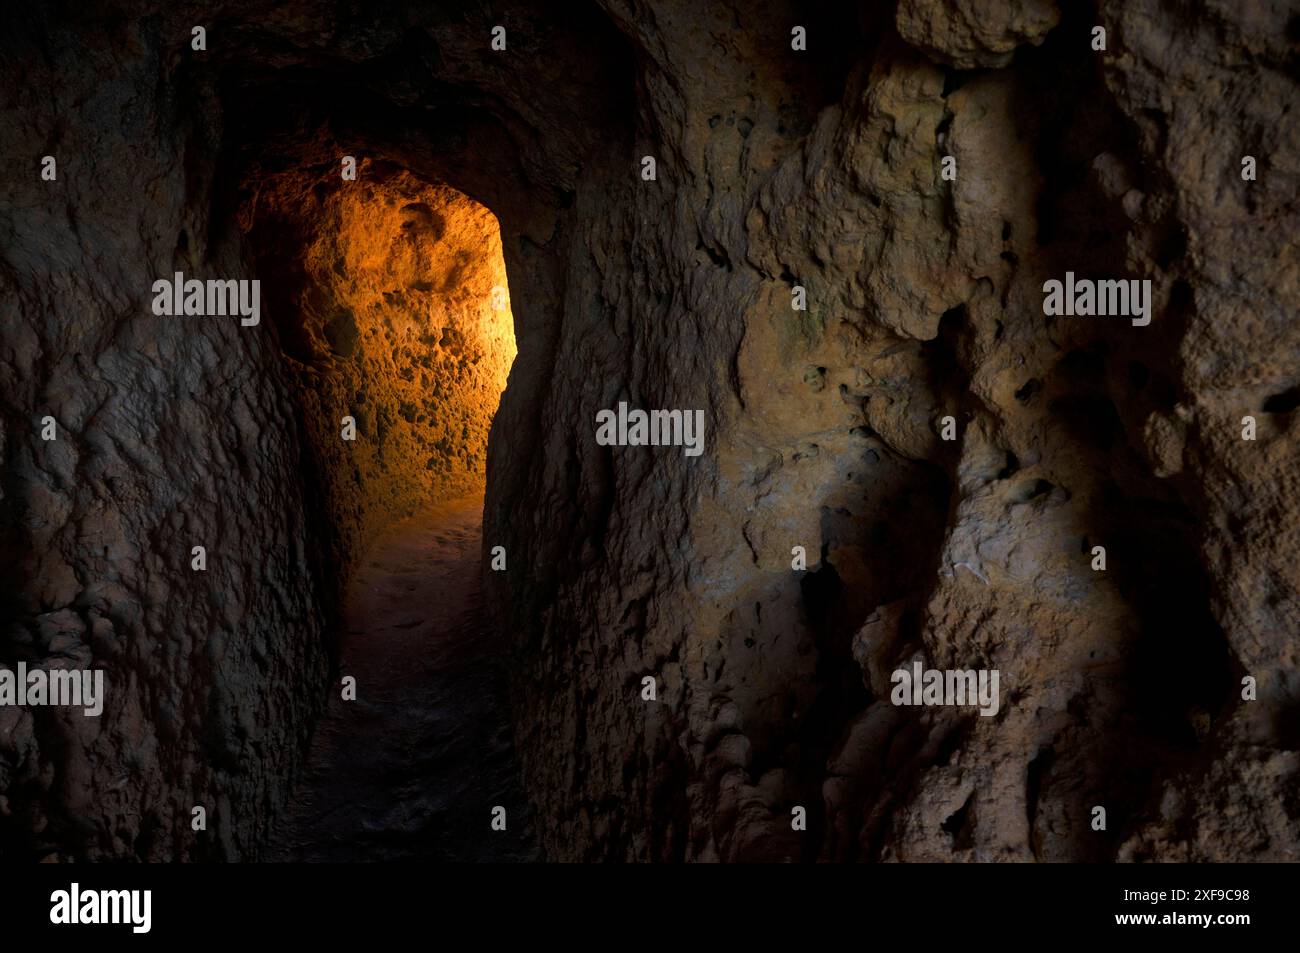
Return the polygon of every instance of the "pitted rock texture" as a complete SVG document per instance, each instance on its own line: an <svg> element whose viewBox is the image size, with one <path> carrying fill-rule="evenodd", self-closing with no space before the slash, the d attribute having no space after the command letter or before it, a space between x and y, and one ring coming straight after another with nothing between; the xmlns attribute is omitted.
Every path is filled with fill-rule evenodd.
<svg viewBox="0 0 1300 953"><path fill-rule="evenodd" d="M355 184L342 178L342 166L271 174L255 168L241 179L250 196L239 217L250 235L283 350L296 379L296 389L313 448L329 481L329 511L344 534L338 560L344 564L367 534L439 502L482 491L488 431L516 351L507 282L497 222L488 210L454 190L417 181L407 173L388 173L363 158ZM354 440L342 439L347 416L355 422Z"/></svg>
<svg viewBox="0 0 1300 953"><path fill-rule="evenodd" d="M896 24L900 37L938 62L961 69L1003 67L1010 63L1016 48L1026 42L1039 43L1059 21L1060 13L1054 0L951 0L942 4L930 0L900 0L896 14Z"/></svg>
<svg viewBox="0 0 1300 953"><path fill-rule="evenodd" d="M337 490L366 485L365 458L321 457L324 412L378 368L361 362L340 372L335 309L381 288L309 268L319 223L347 218L335 194L290 200L349 153L369 160L367 215L391 218L385 182L465 194L498 218L519 352L489 434L483 547L505 546L510 570L483 568L486 601L510 639L516 744L541 846L550 859L723 860L1293 860L1300 846L1297 506L1297 227L1296 18L1285 3L990 3L926 0L811 15L794 6L608 2L558 13L538 3L438 10L413 2L345 16L333 3L291 0L270 13L248 1L210 11L130 2L128 18L39 19L3 33L6 152L31 159L1 192L5 296L17 313L2 324L5 569L23 581L7 601L2 660L51 658L65 622L118 689L98 727L45 712L0 732L5 849L73 856L250 856L282 803L325 684L331 599L360 538ZM301 269L253 335L229 322L149 318L146 282L181 265L235 277L278 265ZM706 452L596 445L594 414L619 403L706 411ZM911 663L1001 672L1000 712L892 706L889 674ZM1043 282L1065 275L1151 280L1154 319L1043 315ZM244 573L194 578L173 537L217 527ZM259 182L296 241L266 241L247 216ZM193 839L180 810L200 797L223 804L221 836ZM293 361L298 328L335 377L313 391ZM49 407L70 434L64 445L42 445L36 423ZM57 184L38 181L39 155L65 154ZM189 28L207 23L208 53L189 51ZM196 472L224 479L205 494L190 488ZM807 27L808 51L790 50L794 24ZM489 49L495 24L507 27L508 50ZM1107 807L1107 831L1091 830L1092 806ZM791 830L793 807L808 809L808 831ZM1257 180L1242 181L1242 157L1256 157ZM420 294L398 280L403 312Z"/></svg>

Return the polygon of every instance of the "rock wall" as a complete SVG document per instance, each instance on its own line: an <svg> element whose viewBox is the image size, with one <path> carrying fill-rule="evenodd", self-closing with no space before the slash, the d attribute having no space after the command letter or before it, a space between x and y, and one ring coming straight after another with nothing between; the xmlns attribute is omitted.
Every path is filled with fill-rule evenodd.
<svg viewBox="0 0 1300 953"><path fill-rule="evenodd" d="M785 2L749 7L609 0L594 7L396 5L354 17L332 3L302 1L265 13L244 2L211 14L140 5L112 22L84 12L4 33L9 90L5 140L75 156L53 189L34 177L5 182L3 280L18 315L3 325L5 560L26 581L9 600L4 660L55 655L47 630L76 615L94 658L122 666L94 749L63 749L58 721L1 731L6 841L94 856L198 852L170 805L224 795L236 804L220 853L248 855L285 783L269 766L292 763L323 677L330 578L353 554L350 517L294 472L347 474L312 457L321 413L370 374L361 364L339 371L337 307L358 314L390 277L335 278L309 264L336 236L299 234L283 247L237 229L256 181L285 213L312 200L344 228L348 209L274 177L351 153L372 161L386 235L401 211L392 176L445 185L486 206L499 219L519 351L488 440L484 546L506 545L510 570L484 573L492 604L515 642L517 744L547 855L560 860L1289 859L1297 849L1296 624L1296 259L1295 19L1284 5L910 1L811 14ZM242 275L252 266L303 266L258 336L232 325L143 318L145 281L181 262ZM892 706L889 672L918 658L930 667L997 668L1003 681L999 714ZM705 454L596 444L594 414L618 404L705 411ZM1043 282L1063 275L1150 280L1153 320L1044 315ZM216 532L244 575L192 577L169 520ZM335 376L318 392L292 369L297 328ZM69 441L42 446L33 428L50 405ZM117 788L130 750L153 783ZM196 22L213 38L204 58L185 45ZM226 480L205 495L185 490L198 472ZM95 611L124 635L98 643ZM506 26L508 50L490 50L492 26ZM1257 180L1242 181L1244 155L1258 158ZM1257 418L1257 440L1241 440L1244 415ZM807 809L808 830L791 830L793 807ZM1258 700L1242 699L1243 677L1258 679ZM1108 809L1107 831L1090 827L1096 805ZM420 293L397 275L403 307Z"/></svg>
<svg viewBox="0 0 1300 953"><path fill-rule="evenodd" d="M3 27L4 149L19 159L0 185L4 318L0 325L0 488L0 575L4 576L0 663L104 670L107 696L99 718L68 708L0 708L0 854L15 859L236 859L254 854L290 781L296 752L306 742L328 667L323 632L329 597L317 588L319 553L300 489L301 439L279 356L267 337L233 317L202 319L153 316L151 283L178 270L195 277L255 278L241 249L209 215L222 112L210 86L184 69L177 44L166 42L156 21L90 22L52 6L7 12ZM31 173L46 153L58 157L55 182ZM206 548L206 571L191 569L194 546ZM206 832L191 830L196 805L206 811ZM46 415L57 422L56 439L41 439Z"/></svg>
<svg viewBox="0 0 1300 953"><path fill-rule="evenodd" d="M544 421L551 438L534 466L527 510L511 510L512 546L558 567L508 585L534 596L514 618L530 673L523 688L525 777L550 826L543 832L552 855L572 858L1041 860L1291 858L1297 846L1296 755L1286 720L1292 710L1297 579L1284 554L1294 546L1294 393L1293 156L1294 25L1281 6L1170 11L1142 4L1098 10L904 3L893 22L866 12L835 102L810 101L842 55L798 61L786 41L800 14L605 5L638 53L637 140L615 182L579 192L574 212L589 223L569 248L565 314ZM591 413L623 399L637 407L705 407L712 449L703 457L593 445ZM917 657L932 667L1000 669L1004 704L995 718L891 705L889 672ZM1065 273L1152 281L1154 321L1140 328L1121 318L1046 317L1042 283ZM1267 151L1268 181L1243 182L1241 157ZM823 23L808 32L829 46L852 25ZM636 160L657 156L658 181L637 181ZM1258 441L1240 439L1244 414L1260 418ZM489 488L489 514L508 499L499 476ZM794 545L811 554L808 574L791 571ZM606 374L569 376L601 354ZM658 679L657 702L640 700L643 677ZM791 831L794 807L807 808L809 831ZM939 439L943 416L954 416L958 440ZM1109 28L1106 51L1091 48L1096 24ZM1108 551L1106 572L1091 569L1095 545ZM792 309L794 286L807 289L807 312ZM1258 700L1243 699L1244 676L1258 679ZM1093 830L1094 806L1108 809L1107 830ZM956 181L943 180L943 157L956 158Z"/></svg>

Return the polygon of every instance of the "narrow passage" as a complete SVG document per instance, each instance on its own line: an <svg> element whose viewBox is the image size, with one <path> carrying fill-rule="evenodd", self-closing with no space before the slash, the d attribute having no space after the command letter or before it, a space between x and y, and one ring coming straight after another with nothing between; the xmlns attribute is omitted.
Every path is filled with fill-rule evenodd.
<svg viewBox="0 0 1300 953"><path fill-rule="evenodd" d="M455 501L392 527L375 540L357 572L345 599L341 673L357 679L357 700L343 701L337 683L314 735L304 772L286 815L263 856L278 861L424 860L437 861L519 861L535 859L509 728L505 663L485 618L479 566L482 498ZM507 807L507 831L491 830L492 807Z"/></svg>

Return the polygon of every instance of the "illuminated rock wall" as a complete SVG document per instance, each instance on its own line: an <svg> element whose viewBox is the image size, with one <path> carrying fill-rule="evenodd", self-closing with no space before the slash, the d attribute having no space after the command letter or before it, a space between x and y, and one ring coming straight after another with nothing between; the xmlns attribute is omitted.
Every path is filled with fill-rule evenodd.
<svg viewBox="0 0 1300 953"><path fill-rule="evenodd" d="M366 533L442 500L483 492L488 431L515 355L513 321L497 220L487 209L450 188L426 184L403 172L382 171L362 159L356 183L342 179L341 165L313 175L303 171L261 177L250 171L253 195L240 214L272 291L272 313L295 383L295 390L328 493L333 523L345 537L339 557L356 552ZM355 420L355 441L342 439L346 416Z"/></svg>

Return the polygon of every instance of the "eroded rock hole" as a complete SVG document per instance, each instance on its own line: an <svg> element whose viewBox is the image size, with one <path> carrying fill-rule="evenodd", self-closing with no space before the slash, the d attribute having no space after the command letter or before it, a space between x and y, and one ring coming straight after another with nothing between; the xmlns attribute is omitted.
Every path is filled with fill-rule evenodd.
<svg viewBox="0 0 1300 953"><path fill-rule="evenodd" d="M1265 413L1278 414L1284 414L1292 412L1300 406L1300 385L1270 396L1264 403L1262 409Z"/></svg>

